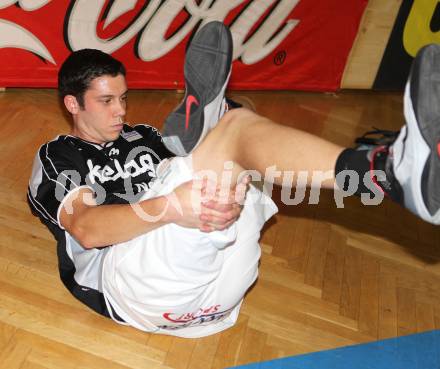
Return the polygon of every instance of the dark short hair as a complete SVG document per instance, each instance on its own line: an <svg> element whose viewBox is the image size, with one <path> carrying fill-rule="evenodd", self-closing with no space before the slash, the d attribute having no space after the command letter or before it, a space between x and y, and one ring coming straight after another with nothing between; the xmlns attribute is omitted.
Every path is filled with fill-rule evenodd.
<svg viewBox="0 0 440 369"><path fill-rule="evenodd" d="M58 87L59 95L63 98L67 95L72 95L76 97L80 107L84 108L84 95L91 83L94 79L104 75L109 75L113 77L120 75L126 76L126 70L122 63L108 54L96 49L84 49L73 52L69 55L62 65L58 73Z"/></svg>

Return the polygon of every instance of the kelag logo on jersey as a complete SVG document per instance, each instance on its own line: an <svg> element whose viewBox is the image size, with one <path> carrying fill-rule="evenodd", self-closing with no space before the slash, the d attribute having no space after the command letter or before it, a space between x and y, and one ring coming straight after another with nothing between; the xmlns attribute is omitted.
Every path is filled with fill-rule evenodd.
<svg viewBox="0 0 440 369"><path fill-rule="evenodd" d="M94 165L91 159L87 159L87 165L89 169L88 177L91 184L95 184L97 182L104 183L108 181L115 181L121 178L126 179L130 177L135 177L146 172L151 177L156 177L155 170L155 166L153 162L153 158L147 153L142 155L137 159L133 159L122 166L117 159L113 160L113 166L107 165L103 167L99 165Z"/></svg>
<svg viewBox="0 0 440 369"><path fill-rule="evenodd" d="M108 182L124 181L121 187L126 191L122 193L115 193L115 195L123 199L129 203L133 203L139 200L144 191L148 190L153 183L156 177L156 166L161 160L159 156L151 149L145 146L139 146L132 149L127 156L124 165L117 159L113 159L111 165L109 164L102 166L98 164L94 164L92 159L87 160L88 173L85 178L81 178L81 174L75 170L66 170L59 173L56 183L55 197L61 202L68 192L84 183L94 190L94 202L98 205L104 203L107 195L104 185ZM145 174L149 181L133 184L131 179L143 174Z"/></svg>

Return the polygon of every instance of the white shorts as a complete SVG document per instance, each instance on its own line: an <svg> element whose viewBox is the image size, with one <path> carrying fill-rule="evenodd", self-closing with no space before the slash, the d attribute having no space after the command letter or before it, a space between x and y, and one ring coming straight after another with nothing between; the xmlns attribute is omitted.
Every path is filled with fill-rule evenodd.
<svg viewBox="0 0 440 369"><path fill-rule="evenodd" d="M261 251L258 242L261 229L267 219L277 212L277 207L268 196L252 186L248 192L240 218L226 230L207 233L195 229L182 227L175 224L168 224L127 242L115 245L108 250L103 264L102 281L103 290L106 301L127 324L145 331L185 337L200 337L216 333L235 325L244 294L257 277L259 260ZM191 157L176 157L160 168L158 176L151 189L143 199L150 198L169 193L180 184L192 179Z"/></svg>

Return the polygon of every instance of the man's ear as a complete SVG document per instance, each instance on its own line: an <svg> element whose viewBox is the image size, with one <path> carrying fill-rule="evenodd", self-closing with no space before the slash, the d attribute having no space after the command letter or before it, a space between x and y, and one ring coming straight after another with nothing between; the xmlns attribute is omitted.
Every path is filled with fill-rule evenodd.
<svg viewBox="0 0 440 369"><path fill-rule="evenodd" d="M71 95L66 95L64 98L64 104L69 112L72 114L77 114L80 108L79 104L75 96Z"/></svg>

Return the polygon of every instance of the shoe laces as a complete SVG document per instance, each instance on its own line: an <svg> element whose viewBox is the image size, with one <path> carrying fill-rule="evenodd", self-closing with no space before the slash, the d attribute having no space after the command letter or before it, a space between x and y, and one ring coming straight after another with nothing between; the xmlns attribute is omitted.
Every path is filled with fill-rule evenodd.
<svg viewBox="0 0 440 369"><path fill-rule="evenodd" d="M374 129L365 133L360 137L356 138L355 143L359 145L384 146L390 146L397 138L400 131L395 131L379 129L375 127L372 128Z"/></svg>

